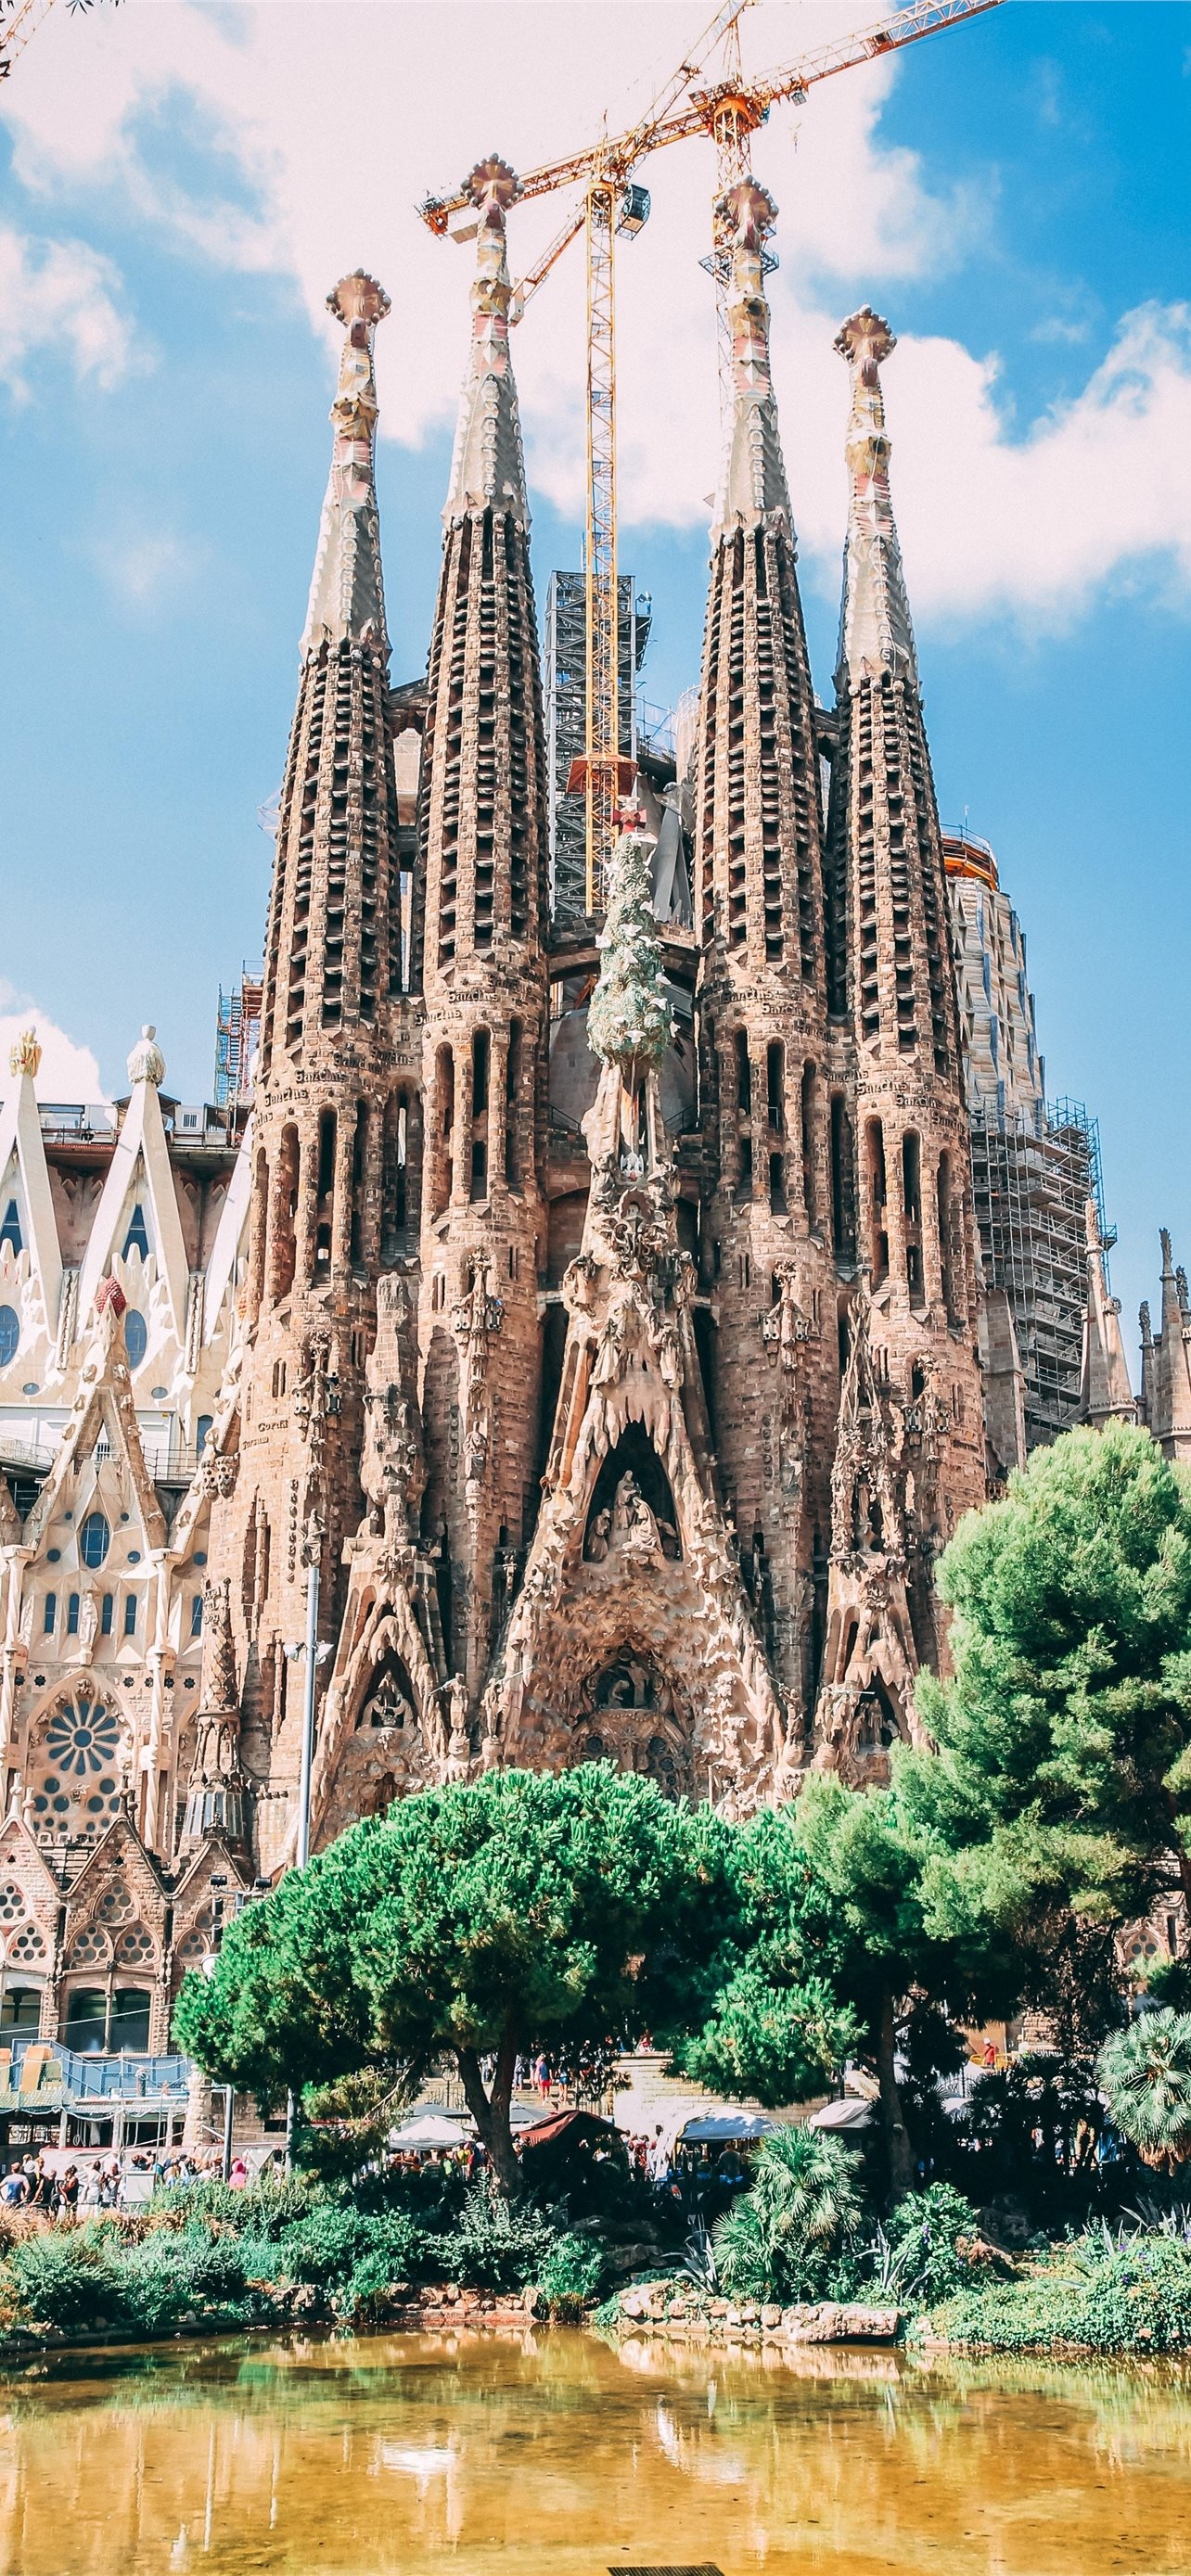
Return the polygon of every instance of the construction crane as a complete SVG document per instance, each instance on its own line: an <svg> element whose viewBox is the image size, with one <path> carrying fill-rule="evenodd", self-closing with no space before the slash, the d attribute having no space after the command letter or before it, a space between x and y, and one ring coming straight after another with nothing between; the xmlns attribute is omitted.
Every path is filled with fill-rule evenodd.
<svg viewBox="0 0 1191 2576"><path fill-rule="evenodd" d="M16 59L47 16L54 0L17 0L15 7L12 0L0 0L0 79L9 77ZM93 0L67 0L71 13L90 10ZM11 15L5 15L6 9L11 9ZM113 5L119 5L119 0L113 0Z"/></svg>
<svg viewBox="0 0 1191 2576"><path fill-rule="evenodd" d="M0 17L0 78L9 78L15 60L42 22L53 4L53 0L21 0L10 17Z"/></svg>
<svg viewBox="0 0 1191 2576"><path fill-rule="evenodd" d="M649 195L633 178L637 164L665 144L708 135L716 146L717 174L710 269L715 282L722 407L730 398L730 352L727 324L728 253L723 198L747 174L750 138L777 102L803 103L813 83L887 55L1000 4L1000 0L923 0L756 78L743 77L738 22L752 0L728 0L634 126L530 171L518 181L517 198L524 203L579 182L584 191L552 242L514 288L509 321L517 322L572 240L585 233L587 264L587 406L585 755L573 765L567 788L586 797L586 912L601 909L604 877L614 840L616 802L635 765L621 757L619 717L614 246L617 233L635 236L649 216ZM474 208L466 191L427 198L418 211L433 233L467 239L474 230ZM720 79L697 88L703 65L721 43L726 47Z"/></svg>

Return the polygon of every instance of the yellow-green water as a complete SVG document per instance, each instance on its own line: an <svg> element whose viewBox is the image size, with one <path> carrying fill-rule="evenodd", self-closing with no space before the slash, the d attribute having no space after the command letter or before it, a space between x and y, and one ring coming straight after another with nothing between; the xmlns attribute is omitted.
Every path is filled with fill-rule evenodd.
<svg viewBox="0 0 1191 2576"><path fill-rule="evenodd" d="M523 2336L362 2337L349 2341L236 2341L90 2356L0 2381L0 2576L427 2576L597 2576L608 2567L714 2564L727 2576L894 2571L910 2576L1180 2576L1191 2568L1191 2378L1178 2372L995 2363L918 2365L892 2353L806 2352L795 2367L762 2354L687 2353L647 2340L611 2349L589 2334L528 2329Z"/></svg>

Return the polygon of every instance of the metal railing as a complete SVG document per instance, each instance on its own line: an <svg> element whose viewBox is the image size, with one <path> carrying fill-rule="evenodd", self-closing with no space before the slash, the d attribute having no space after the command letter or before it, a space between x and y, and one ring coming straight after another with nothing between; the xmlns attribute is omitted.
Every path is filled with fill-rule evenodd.
<svg viewBox="0 0 1191 2576"><path fill-rule="evenodd" d="M42 2091L60 2092L74 2100L116 2100L133 2102L170 2097L185 2101L189 2086L190 2062L182 2056L132 2053L86 2053L31 2037L10 2039L0 2033L0 2051L6 2048L11 2052L10 2078L7 2091L22 2095L21 2076L29 2047L48 2048L37 2087L22 2096L25 2101L34 2103Z"/></svg>

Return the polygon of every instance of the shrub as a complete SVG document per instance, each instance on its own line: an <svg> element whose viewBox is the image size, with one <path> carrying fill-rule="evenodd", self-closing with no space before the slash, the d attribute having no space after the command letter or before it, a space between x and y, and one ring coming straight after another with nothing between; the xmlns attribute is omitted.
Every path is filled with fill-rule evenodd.
<svg viewBox="0 0 1191 2576"><path fill-rule="evenodd" d="M751 2298L793 2301L823 2296L834 2256L855 2227L861 2203L848 2151L836 2137L802 2126L776 2130L760 2146L750 2186L717 2222L712 2233L715 2259L720 2280L730 2292Z"/></svg>
<svg viewBox="0 0 1191 2576"><path fill-rule="evenodd" d="M126 2250L120 2265L120 2281L129 2321L148 2333L169 2332L190 2315L236 2323L250 2322L257 2304L246 2294L244 2257L241 2242L230 2234L213 2235L209 2227L196 2225L181 2232L158 2231Z"/></svg>
<svg viewBox="0 0 1191 2576"><path fill-rule="evenodd" d="M484 2179L467 2189L458 2217L448 2229L425 2240L425 2261L434 2276L470 2287L500 2291L521 2288L540 2279L543 2265L561 2230L555 2220L530 2204L510 2202Z"/></svg>
<svg viewBox="0 0 1191 2576"><path fill-rule="evenodd" d="M84 2227L32 2235L12 2247L5 2266L19 2316L26 2322L68 2335L89 2333L106 2326L122 2326L129 2322L121 2273L111 2258L109 2234L99 2235Z"/></svg>
<svg viewBox="0 0 1191 2576"><path fill-rule="evenodd" d="M979 2220L970 2202L949 2184L935 2182L920 2192L907 2195L895 2208L886 2226L893 2257L892 2275L903 2304L910 2297L929 2307L972 2284L972 2248L979 2236Z"/></svg>
<svg viewBox="0 0 1191 2576"><path fill-rule="evenodd" d="M938 2309L932 2321L950 2342L1010 2351L1053 2346L1081 2348L1095 2353L1148 2355L1191 2351L1191 2247L1165 2236L1139 2235L1121 2242L1085 2238L1056 2250L1025 2280L961 2293Z"/></svg>
<svg viewBox="0 0 1191 2576"><path fill-rule="evenodd" d="M558 2238L548 2251L539 2269L537 2285L552 2318L575 2321L589 2302L597 2298L603 2282L605 2266L601 2250L589 2240L574 2234L567 2234Z"/></svg>

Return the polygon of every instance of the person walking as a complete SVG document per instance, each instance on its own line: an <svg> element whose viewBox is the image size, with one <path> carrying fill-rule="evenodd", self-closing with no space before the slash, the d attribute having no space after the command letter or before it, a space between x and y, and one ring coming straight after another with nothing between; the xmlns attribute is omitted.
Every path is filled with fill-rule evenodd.
<svg viewBox="0 0 1191 2576"><path fill-rule="evenodd" d="M74 2220L78 2208L80 2187L77 2168L72 2162L59 2178L57 2207L56 2214L69 2222Z"/></svg>
<svg viewBox="0 0 1191 2576"><path fill-rule="evenodd" d="M99 2210L104 2204L104 2178L102 2164L97 2158L92 2164L84 2177L80 2193L80 2207L89 2214Z"/></svg>

